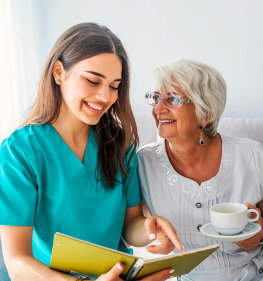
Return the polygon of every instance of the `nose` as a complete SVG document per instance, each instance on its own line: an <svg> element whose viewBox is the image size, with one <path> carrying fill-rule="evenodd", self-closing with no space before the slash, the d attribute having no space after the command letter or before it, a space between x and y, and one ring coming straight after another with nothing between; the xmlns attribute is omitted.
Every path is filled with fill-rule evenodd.
<svg viewBox="0 0 263 281"><path fill-rule="evenodd" d="M154 109L154 111L158 116L161 112L162 113L168 110L168 109L163 100L162 98Z"/></svg>
<svg viewBox="0 0 263 281"><path fill-rule="evenodd" d="M111 92L109 87L100 87L102 88L98 89L98 91L96 95L97 99L101 101L101 102L105 102L106 103L110 101L111 99Z"/></svg>

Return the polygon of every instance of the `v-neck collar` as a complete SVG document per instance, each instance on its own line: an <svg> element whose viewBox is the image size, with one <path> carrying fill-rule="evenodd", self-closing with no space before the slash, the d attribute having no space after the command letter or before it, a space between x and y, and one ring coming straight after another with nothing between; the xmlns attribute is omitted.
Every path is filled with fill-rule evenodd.
<svg viewBox="0 0 263 281"><path fill-rule="evenodd" d="M97 150L98 152L94 129L93 126L90 126L89 134L85 152L83 164L81 161L71 149L61 136L56 130L49 122L48 124L49 130L55 143L58 145L63 155L63 158L67 160L71 164L73 169L82 173L86 173L91 170L89 169L95 165L96 165L97 159Z"/></svg>

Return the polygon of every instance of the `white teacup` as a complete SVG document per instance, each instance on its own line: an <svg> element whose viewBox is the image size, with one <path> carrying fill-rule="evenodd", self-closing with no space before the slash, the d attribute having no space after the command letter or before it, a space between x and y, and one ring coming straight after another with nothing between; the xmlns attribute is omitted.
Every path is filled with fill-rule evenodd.
<svg viewBox="0 0 263 281"><path fill-rule="evenodd" d="M246 205L238 203L223 203L214 205L210 209L210 221L213 226L218 233L225 235L234 235L238 234L243 231L248 222L256 222L259 218L259 214L257 210L252 209L248 209ZM250 213L256 213L256 217L252 219L248 218Z"/></svg>

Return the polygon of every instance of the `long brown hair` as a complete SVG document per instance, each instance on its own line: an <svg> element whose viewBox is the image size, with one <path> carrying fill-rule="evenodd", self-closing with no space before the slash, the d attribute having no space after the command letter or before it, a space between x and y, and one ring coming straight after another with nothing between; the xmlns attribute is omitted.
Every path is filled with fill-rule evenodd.
<svg viewBox="0 0 263 281"><path fill-rule="evenodd" d="M98 144L98 168L102 179L107 186L113 188L116 180L117 171L128 178L128 169L131 159L135 152L138 145L138 137L135 119L132 112L129 96L129 65L127 55L123 46L119 38L106 27L95 23L83 23L74 26L69 29L59 37L48 56L40 79L37 97L23 125L36 124L43 124L53 122L58 118L62 101L59 85L56 84L52 73L54 65L57 60L61 61L66 71L80 61L102 53L113 53L119 56L122 62L122 81L119 87L117 102L103 115L99 122L95 127L95 133Z"/></svg>

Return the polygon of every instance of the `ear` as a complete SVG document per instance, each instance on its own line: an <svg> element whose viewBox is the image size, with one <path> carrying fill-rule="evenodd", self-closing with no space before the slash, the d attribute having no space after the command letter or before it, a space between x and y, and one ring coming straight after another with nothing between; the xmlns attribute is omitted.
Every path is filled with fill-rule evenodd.
<svg viewBox="0 0 263 281"><path fill-rule="evenodd" d="M64 78L64 76L65 70L64 70L62 62L59 60L57 60L54 65L52 73L54 78L54 79L59 86L62 82Z"/></svg>

